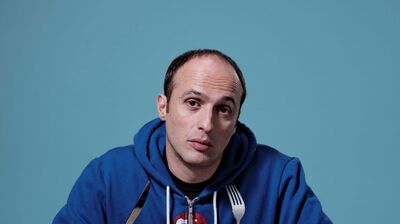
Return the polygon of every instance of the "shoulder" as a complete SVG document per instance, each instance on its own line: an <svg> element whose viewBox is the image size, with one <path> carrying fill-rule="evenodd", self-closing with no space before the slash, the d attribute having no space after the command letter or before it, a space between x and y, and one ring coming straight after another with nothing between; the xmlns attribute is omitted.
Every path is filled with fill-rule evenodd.
<svg viewBox="0 0 400 224"><path fill-rule="evenodd" d="M294 158L284 154L276 149L266 145L258 144L256 150L255 154L252 160L246 170L246 173L252 173L252 175L257 174L262 176L262 178L271 180L270 177L275 181L279 181L283 173L287 166Z"/></svg>
<svg viewBox="0 0 400 224"><path fill-rule="evenodd" d="M128 146L117 147L110 150L98 157L93 160L90 165L95 166L101 171L104 176L116 177L123 175L133 175L134 172L140 172L141 167L138 161L134 152L134 145L126 145Z"/></svg>
<svg viewBox="0 0 400 224"><path fill-rule="evenodd" d="M96 159L100 160L109 161L107 160L124 159L132 159L132 158L134 155L134 145L129 145L125 146L122 146L111 149Z"/></svg>
<svg viewBox="0 0 400 224"><path fill-rule="evenodd" d="M253 188L264 189L268 189L261 194L265 197L270 198L270 203L277 202L279 189L283 175L288 166L294 158L284 154L276 149L266 145L258 144L256 148L255 154L252 160L249 164L245 171L241 176L240 182Z"/></svg>
<svg viewBox="0 0 400 224"><path fill-rule="evenodd" d="M266 145L258 144L255 155L247 170L253 173L264 173L261 175L267 175L272 177L277 180L281 180L282 176L288 175L291 173L295 173L299 170L301 170L301 164L298 158L289 156L283 153L272 147Z"/></svg>
<svg viewBox="0 0 400 224"><path fill-rule="evenodd" d="M272 164L276 165L285 166L290 161L294 159L294 158L287 155L281 152L276 149L266 145L260 144L258 144L257 147L256 152L255 159L263 163L264 164Z"/></svg>
<svg viewBox="0 0 400 224"><path fill-rule="evenodd" d="M136 159L134 152L134 145L126 145L128 146L123 146L114 148L108 151L102 155L94 159L93 162L100 164L106 164L121 163L123 164L127 162L131 162Z"/></svg>
<svg viewBox="0 0 400 224"><path fill-rule="evenodd" d="M285 172L296 171L296 170L301 171L302 169L302 165L300 160L296 157L292 157L285 154L279 151L278 150L266 145L258 145L257 147L256 154L256 158L258 162L266 165L284 168Z"/></svg>

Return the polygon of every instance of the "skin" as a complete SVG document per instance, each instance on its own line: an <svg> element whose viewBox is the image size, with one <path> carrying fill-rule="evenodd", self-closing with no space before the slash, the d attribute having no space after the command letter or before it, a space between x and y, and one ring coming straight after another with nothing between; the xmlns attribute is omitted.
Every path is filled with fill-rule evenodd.
<svg viewBox="0 0 400 224"><path fill-rule="evenodd" d="M225 149L231 137L235 131L240 109L240 98L243 91L238 77L233 67L224 60L215 55L206 55L191 59L180 68L176 73L173 81L174 85L169 102L164 94L160 94L157 99L157 105L160 119L166 121L166 157L169 168L174 175L183 181L189 183L198 183L207 180L214 174L220 163Z"/></svg>

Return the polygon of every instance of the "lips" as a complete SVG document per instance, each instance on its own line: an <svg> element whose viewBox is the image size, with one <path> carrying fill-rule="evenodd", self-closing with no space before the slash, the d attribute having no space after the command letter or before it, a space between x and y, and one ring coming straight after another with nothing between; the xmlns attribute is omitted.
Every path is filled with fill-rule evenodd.
<svg viewBox="0 0 400 224"><path fill-rule="evenodd" d="M212 147L212 146L211 142L207 140L197 139L192 139L187 141L189 142L189 143L195 150L203 152Z"/></svg>

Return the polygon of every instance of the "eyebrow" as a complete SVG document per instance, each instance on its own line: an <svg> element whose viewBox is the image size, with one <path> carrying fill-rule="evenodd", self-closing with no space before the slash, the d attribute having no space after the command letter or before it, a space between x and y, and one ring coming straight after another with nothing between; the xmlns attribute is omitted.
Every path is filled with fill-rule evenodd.
<svg viewBox="0 0 400 224"><path fill-rule="evenodd" d="M202 94L199 92L195 90L187 90L189 91L185 91L182 95L183 96L190 95L194 94L195 95L201 96Z"/></svg>
<svg viewBox="0 0 400 224"><path fill-rule="evenodd" d="M189 91L185 91L182 95L181 98L182 98L188 95L192 95L201 96L199 97L204 96L202 93L195 90L187 90ZM232 102L235 107L236 107L236 103L233 97L229 96L224 96L223 99L223 101L228 101Z"/></svg>

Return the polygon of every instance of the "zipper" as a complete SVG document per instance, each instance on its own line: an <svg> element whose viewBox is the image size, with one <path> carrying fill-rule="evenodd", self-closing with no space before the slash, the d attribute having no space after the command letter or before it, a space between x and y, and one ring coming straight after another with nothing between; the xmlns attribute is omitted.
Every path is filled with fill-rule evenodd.
<svg viewBox="0 0 400 224"><path fill-rule="evenodd" d="M193 224L194 212L194 205L198 198L197 197L192 200L191 200L186 196L185 196L187 200L188 206L188 224Z"/></svg>

